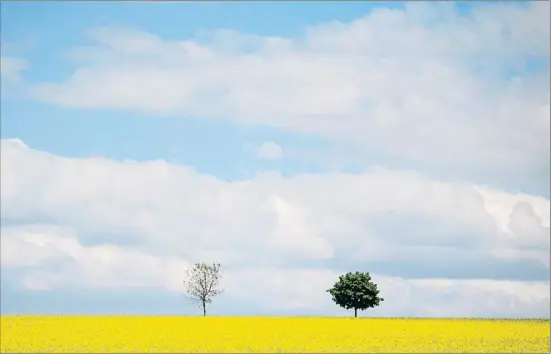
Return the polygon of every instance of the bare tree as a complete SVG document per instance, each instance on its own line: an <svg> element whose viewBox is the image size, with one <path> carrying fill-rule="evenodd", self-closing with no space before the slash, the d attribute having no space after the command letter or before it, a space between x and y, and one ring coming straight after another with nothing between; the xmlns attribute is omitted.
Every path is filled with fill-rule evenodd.
<svg viewBox="0 0 551 354"><path fill-rule="evenodd" d="M221 279L220 268L220 264L213 263L211 266L205 263L196 263L191 270L186 270L186 279L184 281L184 285L188 294L189 294L188 298L193 302L199 306L202 306L204 315L206 317L206 304L212 302L212 298L220 294L223 290L218 288Z"/></svg>

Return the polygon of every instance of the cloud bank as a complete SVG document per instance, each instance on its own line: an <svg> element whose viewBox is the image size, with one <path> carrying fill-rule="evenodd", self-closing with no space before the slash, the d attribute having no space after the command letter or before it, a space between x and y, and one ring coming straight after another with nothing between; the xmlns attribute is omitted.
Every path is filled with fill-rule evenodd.
<svg viewBox="0 0 551 354"><path fill-rule="evenodd" d="M196 261L222 262L228 306L253 305L272 313L343 315L325 292L343 271L370 270L388 304L368 313L375 316L434 316L549 317L550 197L520 192L520 181L545 189L549 181L550 139L549 63L549 2L477 6L466 12L449 3L408 3L401 9L377 8L354 21L323 23L308 27L297 37L263 36L229 29L199 30L190 38L170 39L129 26L91 28L88 44L68 49L64 57L73 68L68 75L48 82L26 81L27 98L66 109L124 111L156 119L201 119L318 138L328 144L311 159L360 161L362 172L303 173L286 176L276 170L233 181L165 160L145 161L119 160L107 157L71 158L36 149L17 138L1 140L1 276L23 291L181 292L184 270ZM281 161L298 153L279 139L265 136L254 152L257 158ZM19 78L28 61L2 56L2 82ZM508 179L510 188L495 185L495 179Z"/></svg>
<svg viewBox="0 0 551 354"><path fill-rule="evenodd" d="M532 173L549 172L549 103L548 68L538 69L537 63L548 61L550 37L549 3L536 1L528 6L505 4L475 7L466 15L451 3L411 3L400 9L376 8L365 16L348 23L332 22L308 27L299 38L268 37L226 29L198 31L195 37L179 40L165 39L154 34L127 27L101 27L89 32L91 44L68 50L67 57L77 66L72 75L59 82L40 83L33 87L34 97L66 107L124 109L151 115L197 116L228 120L241 124L259 124L300 133L315 134L337 142L350 142L364 152L380 152L409 161L456 169L456 173L475 170L497 173L512 172L520 169Z"/></svg>
<svg viewBox="0 0 551 354"><path fill-rule="evenodd" d="M549 298L549 282L544 279L528 282L529 274L516 274L517 280L465 279L444 279L469 264L481 270L496 262L513 262L517 268L549 270L549 200L529 195L513 194L481 187L433 180L414 172L379 169L359 175L300 175L287 179L275 174L261 175L250 180L229 182L195 172L187 167L159 161L143 162L117 161L101 158L70 159L32 150L17 139L2 140L2 268L23 270L20 285L28 289L64 289L74 287L163 289L167 291L181 291L181 277L185 268L197 260L221 261L227 269L228 296L238 298L251 296L268 301L266 306L329 307L324 291L337 277L339 264L361 270L365 261L381 263L383 269L411 267L429 258L433 267L443 267L438 277L426 279L407 279L407 274L377 274L389 296L399 298L403 291L411 291L411 299L400 299L400 306L380 310L381 314L417 311L425 305L429 314L455 315L460 309L427 300L421 305L414 302L435 290L449 301L466 302L461 309L468 313L533 314L545 315ZM489 298L478 305L474 298L483 294ZM501 276L510 278L506 266ZM255 283L253 290L245 284ZM514 288L503 293L510 284Z"/></svg>

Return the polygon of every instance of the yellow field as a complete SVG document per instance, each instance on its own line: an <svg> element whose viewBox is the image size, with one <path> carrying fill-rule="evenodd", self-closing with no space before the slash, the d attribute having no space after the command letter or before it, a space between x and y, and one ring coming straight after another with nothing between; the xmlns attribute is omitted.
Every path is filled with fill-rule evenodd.
<svg viewBox="0 0 551 354"><path fill-rule="evenodd" d="M333 352L494 352L550 353L550 325L548 320L479 320L445 319L290 318L264 317L199 317L69 316L1 316L0 346L2 352L119 352L233 352Z"/></svg>

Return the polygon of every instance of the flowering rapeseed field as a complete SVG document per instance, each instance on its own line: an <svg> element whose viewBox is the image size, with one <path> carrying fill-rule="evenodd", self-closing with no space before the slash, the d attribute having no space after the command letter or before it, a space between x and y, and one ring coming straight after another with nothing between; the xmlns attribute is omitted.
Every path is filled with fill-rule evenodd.
<svg viewBox="0 0 551 354"><path fill-rule="evenodd" d="M548 320L482 320L446 319L304 318L250 317L173 317L97 316L1 316L1 352L68 352L72 353L83 352L230 352L234 353L245 352L319 352L353 352L489 352L550 353L550 326Z"/></svg>

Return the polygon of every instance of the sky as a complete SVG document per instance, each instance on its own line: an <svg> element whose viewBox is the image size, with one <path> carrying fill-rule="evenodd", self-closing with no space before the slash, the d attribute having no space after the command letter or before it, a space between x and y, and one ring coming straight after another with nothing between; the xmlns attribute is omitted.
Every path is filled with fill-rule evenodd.
<svg viewBox="0 0 551 354"><path fill-rule="evenodd" d="M206 310L213 315L348 316L352 313L336 306L327 291L344 272L369 271L386 301L359 316L549 318L550 308L550 19L549 2L456 2L1 2L1 314L154 314L199 315L203 311L184 298L184 272L196 262L221 262L223 291Z"/></svg>

